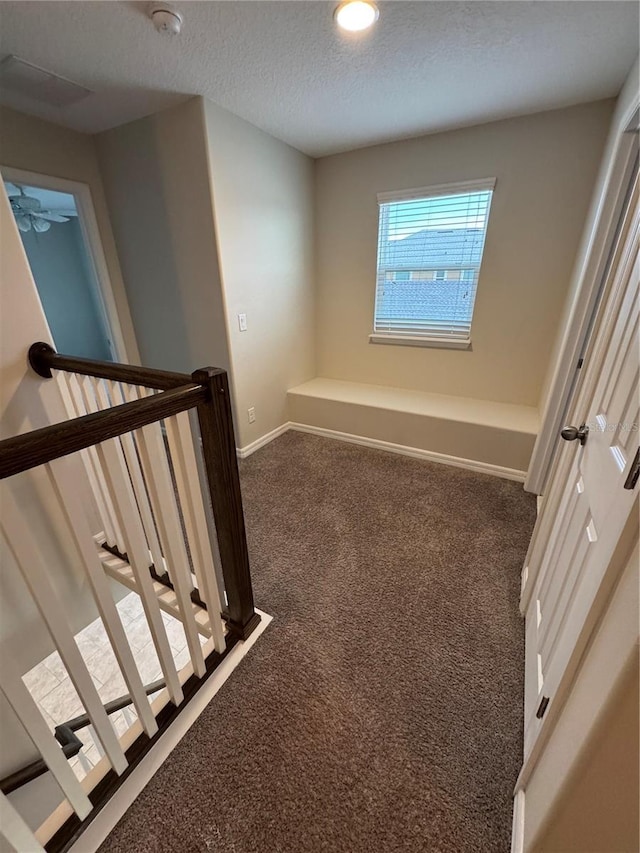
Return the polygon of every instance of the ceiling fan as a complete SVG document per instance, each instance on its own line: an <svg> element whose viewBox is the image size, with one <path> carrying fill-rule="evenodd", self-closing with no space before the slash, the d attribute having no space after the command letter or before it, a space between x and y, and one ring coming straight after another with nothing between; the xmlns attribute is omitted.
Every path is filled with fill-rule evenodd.
<svg viewBox="0 0 640 853"><path fill-rule="evenodd" d="M42 233L49 230L52 222L63 223L69 221L69 217L78 215L75 211L65 211L63 216L60 212L43 209L40 201L36 198L26 194L23 187L18 186L19 194L9 196L11 207L20 231L27 232L32 229L37 232Z"/></svg>

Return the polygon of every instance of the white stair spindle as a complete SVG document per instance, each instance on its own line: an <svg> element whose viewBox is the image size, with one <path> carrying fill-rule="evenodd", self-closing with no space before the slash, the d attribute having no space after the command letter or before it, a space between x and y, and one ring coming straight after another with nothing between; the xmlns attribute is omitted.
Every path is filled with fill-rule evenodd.
<svg viewBox="0 0 640 853"><path fill-rule="evenodd" d="M115 512L106 488L99 465L95 448L93 446L79 452L85 462L85 466L90 484L94 494L103 526L106 542L112 547L116 546L116 531ZM65 402L74 412L74 417L79 417L88 414L76 376L63 373L59 373L59 388Z"/></svg>
<svg viewBox="0 0 640 853"><path fill-rule="evenodd" d="M80 453L80 457L83 463L92 495L96 505L96 511L102 532L108 525L108 521L105 525L106 509L104 505L104 499L99 486L88 449L83 449ZM69 420L86 414L85 410L78 412L68 386L69 376L64 372L57 370L54 374L54 379L59 391Z"/></svg>
<svg viewBox="0 0 640 853"><path fill-rule="evenodd" d="M49 578L48 569L40 553L36 548L27 523L23 517L9 489L4 487L2 495L2 526L8 544L35 603L54 641L71 680L100 739L104 750L117 774L123 773L127 766L127 761L116 734L110 722L74 637L55 590Z"/></svg>
<svg viewBox="0 0 640 853"><path fill-rule="evenodd" d="M119 516L119 522L125 533L128 560L134 574L148 624L164 677L168 692L174 704L179 705L184 698L149 569L149 560L144 533L120 442L116 439L110 439L97 445L98 455Z"/></svg>
<svg viewBox="0 0 640 853"><path fill-rule="evenodd" d="M0 838L2 842L0 848L5 853L27 853L44 853L44 849L26 823L5 795L0 792Z"/></svg>
<svg viewBox="0 0 640 853"><path fill-rule="evenodd" d="M206 604L215 650L221 653L225 648L224 626L221 616L222 607L204 506L188 413L182 412L165 420L168 440L189 543L191 551L192 560L200 594Z"/></svg>
<svg viewBox="0 0 640 853"><path fill-rule="evenodd" d="M92 446L87 448L87 453L93 469L97 488L102 498L102 502L105 512L103 520L105 526L104 530L107 543L111 548L118 547L118 542L122 540L122 534L119 527L115 509L104 479L96 449ZM96 407L88 408L77 376L68 374L67 379L70 394L79 413L84 415L96 411Z"/></svg>
<svg viewBox="0 0 640 853"><path fill-rule="evenodd" d="M2 682L0 690L14 711L16 715L64 794L80 819L86 818L92 809L92 805L70 766L59 744L50 730L29 691L25 685L15 664L9 656L5 656L2 666Z"/></svg>
<svg viewBox="0 0 640 853"><path fill-rule="evenodd" d="M101 744L92 726L90 724L87 728L87 731L92 743L95 747L97 751L100 758L104 757L104 752L102 748Z"/></svg>
<svg viewBox="0 0 640 853"><path fill-rule="evenodd" d="M121 442L143 526L152 561L158 574L162 574L164 570L164 560L157 533L146 485L142 473L134 440L131 432L120 436ZM116 384L108 382L107 387L113 405L119 405L127 401L120 383Z"/></svg>
<svg viewBox="0 0 640 853"><path fill-rule="evenodd" d="M138 446L144 470L158 521L162 545L170 571L170 575L177 598L190 655L195 674L200 677L205 674L206 668L190 594L193 587L181 525L162 432L158 423L153 423L137 431Z"/></svg>
<svg viewBox="0 0 640 853"><path fill-rule="evenodd" d="M83 401L89 413L100 411L96 391L97 380L94 377L84 376L78 379L78 385L80 389ZM117 497L105 489L109 495L109 504L110 508L113 513L113 524L116 541L116 547L122 554L126 550L121 521L121 513L116 505ZM104 477L104 470L99 461L99 469Z"/></svg>
<svg viewBox="0 0 640 853"><path fill-rule="evenodd" d="M151 736L156 732L158 727L152 712L117 608L112 595L83 509L75 490L73 473L69 468L68 459L62 458L49 463L45 466L57 496L65 514L88 578L98 611L129 691L146 733Z"/></svg>

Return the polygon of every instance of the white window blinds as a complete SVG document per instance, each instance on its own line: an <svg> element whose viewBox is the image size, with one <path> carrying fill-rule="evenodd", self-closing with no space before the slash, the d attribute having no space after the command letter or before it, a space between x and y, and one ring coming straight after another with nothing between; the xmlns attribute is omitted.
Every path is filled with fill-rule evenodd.
<svg viewBox="0 0 640 853"><path fill-rule="evenodd" d="M495 179L477 181L378 195L379 216L378 253L374 333L393 338L421 338L446 341L470 341L471 323Z"/></svg>

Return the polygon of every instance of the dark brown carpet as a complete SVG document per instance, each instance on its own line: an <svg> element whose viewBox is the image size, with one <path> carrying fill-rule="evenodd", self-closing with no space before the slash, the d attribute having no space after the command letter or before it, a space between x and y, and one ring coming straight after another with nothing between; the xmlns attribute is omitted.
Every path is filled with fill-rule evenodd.
<svg viewBox="0 0 640 853"><path fill-rule="evenodd" d="M252 853L439 851L470 853L508 851L512 792L521 759L523 628L517 609L520 570L535 517L535 500L517 483L297 433L286 434L242 463L241 475L257 605L275 616L272 625L149 784L101 848L110 853L197 851Z"/></svg>

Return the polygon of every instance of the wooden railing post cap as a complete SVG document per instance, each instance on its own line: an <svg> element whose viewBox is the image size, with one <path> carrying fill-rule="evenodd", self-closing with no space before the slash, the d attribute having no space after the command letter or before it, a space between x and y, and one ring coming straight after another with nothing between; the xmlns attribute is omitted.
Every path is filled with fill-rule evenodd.
<svg viewBox="0 0 640 853"><path fill-rule="evenodd" d="M191 374L192 379L200 384L207 384L212 380L219 376L227 374L224 369L209 366L198 369Z"/></svg>
<svg viewBox="0 0 640 853"><path fill-rule="evenodd" d="M40 376L44 378L52 378L52 372L49 364L51 356L57 354L55 349L49 344L45 342L36 342L30 346L28 353L28 362L31 368Z"/></svg>

